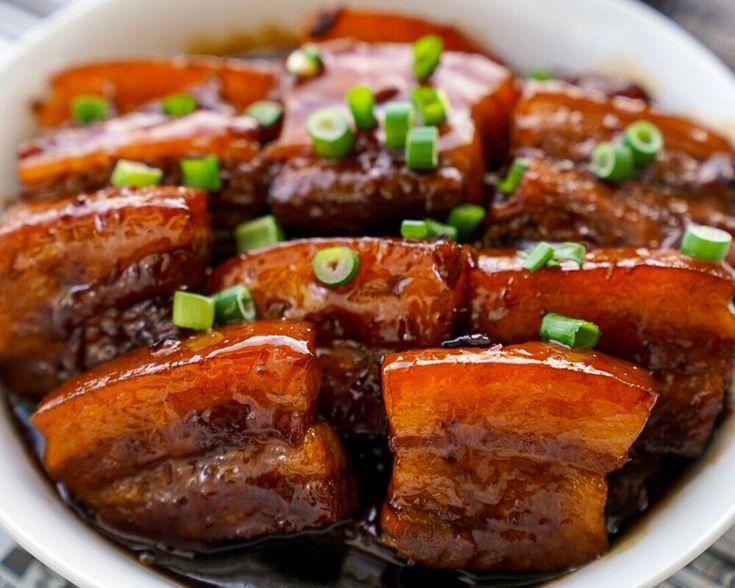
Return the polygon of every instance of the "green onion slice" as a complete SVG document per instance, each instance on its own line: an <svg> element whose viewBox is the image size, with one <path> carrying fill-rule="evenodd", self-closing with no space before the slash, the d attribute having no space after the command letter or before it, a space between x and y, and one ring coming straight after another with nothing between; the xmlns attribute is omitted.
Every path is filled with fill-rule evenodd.
<svg viewBox="0 0 735 588"><path fill-rule="evenodd" d="M142 163L126 160L119 160L114 167L111 177L111 184L116 187L133 187L140 188L148 186L160 184L163 178L163 171L158 168L148 166Z"/></svg>
<svg viewBox="0 0 735 588"><path fill-rule="evenodd" d="M486 215L486 210L481 206L474 204L464 204L456 207L451 210L448 218L448 224L456 228L459 241L466 241L470 239L484 219Z"/></svg>
<svg viewBox="0 0 735 588"><path fill-rule="evenodd" d="M250 104L245 111L245 114L257 119L260 126L264 128L270 128L276 125L282 117L283 112L283 108L281 104L277 102L268 100L261 100Z"/></svg>
<svg viewBox="0 0 735 588"><path fill-rule="evenodd" d="M634 173L634 165L633 154L630 148L626 145L622 145L605 142L597 145L593 154L592 163L592 167L593 171L598 178L609 181L618 182L624 181L633 177Z"/></svg>
<svg viewBox="0 0 735 588"><path fill-rule="evenodd" d="M343 246L337 246L321 250L314 256L313 263L313 270L316 277L322 284L331 287L335 287L345 285L354 279L358 272L360 267L360 258L358 253L347 247Z"/></svg>
<svg viewBox="0 0 735 588"><path fill-rule="evenodd" d="M213 299L209 297L185 291L178 291L174 293L173 310L173 321L174 325L183 328L202 330L210 328L213 325L215 313L215 303Z"/></svg>
<svg viewBox="0 0 735 588"><path fill-rule="evenodd" d="M400 149L405 147L407 135L414 122L414 116L413 109L410 103L406 102L390 102L385 105L384 120L384 124L387 147L391 149Z"/></svg>
<svg viewBox="0 0 735 588"><path fill-rule="evenodd" d="M323 108L312 113L307 120L307 129L312 141L314 150L319 156L332 159L341 159L347 156L352 150L354 146L354 135L344 114L338 108Z"/></svg>
<svg viewBox="0 0 735 588"><path fill-rule="evenodd" d="M181 93L179 94L172 94L165 97L162 102L162 109L165 114L169 116L183 116L194 112L197 108L198 104L196 99L192 95Z"/></svg>
<svg viewBox="0 0 735 588"><path fill-rule="evenodd" d="M717 228L703 225L691 225L687 227L681 246L681 252L688 256L704 261L713 262L718 262L724 260L728 253L732 242L732 236L727 232Z"/></svg>
<svg viewBox="0 0 735 588"><path fill-rule="evenodd" d="M420 86L413 89L411 93L412 104L415 108L420 124L436 126L440 125L446 121L447 117L447 109L445 105L445 99L438 91L431 87L424 86Z"/></svg>
<svg viewBox="0 0 735 588"><path fill-rule="evenodd" d="M277 220L273 215L267 215L241 224L236 227L234 231L238 253L242 253L283 241L285 238L284 232Z"/></svg>
<svg viewBox="0 0 735 588"><path fill-rule="evenodd" d="M185 159L180 162L182 172L183 182L185 186L212 192L222 189L222 181L220 175L220 168L219 159L215 156L211 155L204 158L192 159Z"/></svg>
<svg viewBox="0 0 735 588"><path fill-rule="evenodd" d="M441 223L432 219L427 218L424 219L427 224L429 231L428 238L445 238L450 240L457 241L457 229L453 226Z"/></svg>
<svg viewBox="0 0 735 588"><path fill-rule="evenodd" d="M527 77L534 80L539 81L546 81L555 79L554 74L550 70L541 68L533 69L527 72Z"/></svg>
<svg viewBox="0 0 735 588"><path fill-rule="evenodd" d="M599 327L593 323L579 319L571 318L554 313L548 313L543 317L540 329L540 336L542 340L556 341L574 348L585 349L590 349L594 347L599 340L601 333Z"/></svg>
<svg viewBox="0 0 735 588"><path fill-rule="evenodd" d="M528 252L523 264L523 267L533 273L546 265L550 261L553 259L554 249L551 245L545 242L539 242L532 250Z"/></svg>
<svg viewBox="0 0 735 588"><path fill-rule="evenodd" d="M632 152L633 156L634 164L639 167L649 164L661 151L664 145L664 140L661 132L655 125L645 120L639 120L626 127L623 138L624 144L628 146Z"/></svg>
<svg viewBox="0 0 735 588"><path fill-rule="evenodd" d="M348 90L346 94L346 100L351 112L356 128L360 130L369 130L374 129L377 125L377 120L375 116L374 109L375 100L370 87L363 85L358 85Z"/></svg>
<svg viewBox="0 0 735 588"><path fill-rule="evenodd" d="M524 158L515 158L510 167L505 178L500 181L497 186L498 191L504 194L512 194L516 190L529 166L528 160Z"/></svg>
<svg viewBox="0 0 735 588"><path fill-rule="evenodd" d="M439 159L438 157L439 149L439 137L438 128L431 126L410 128L406 139L405 154L406 162L409 169L420 171L431 170L438 168Z"/></svg>
<svg viewBox="0 0 735 588"><path fill-rule="evenodd" d="M315 45L307 44L293 51L288 57L286 63L286 70L290 73L302 78L309 78L317 75L323 70L323 63L319 52Z"/></svg>
<svg viewBox="0 0 735 588"><path fill-rule="evenodd" d="M571 242L565 242L561 244L553 247L553 261L558 262L567 260L575 262L581 267L584 262L584 258L586 254L586 249L582 244Z"/></svg>
<svg viewBox="0 0 735 588"><path fill-rule="evenodd" d="M213 296L215 308L215 314L214 319L215 323L220 325L236 323L245 321L252 322L256 320L256 309L253 297L250 291L246 286L241 284L230 287L219 292Z"/></svg>
<svg viewBox="0 0 735 588"><path fill-rule="evenodd" d="M444 45L442 39L435 35L426 35L413 43L413 55L414 59L413 66L413 71L415 76L419 81L423 81L429 78L433 73L439 64Z"/></svg>
<svg viewBox="0 0 735 588"><path fill-rule="evenodd" d="M86 125L95 122L106 120L110 114L110 104L108 100L101 96L95 95L81 95L75 97L72 101L71 107L73 120L79 125Z"/></svg>
<svg viewBox="0 0 735 588"><path fill-rule="evenodd" d="M413 220L407 219L402 221L400 230L402 238L411 239L425 239L429 238L430 232L429 226L425 220Z"/></svg>

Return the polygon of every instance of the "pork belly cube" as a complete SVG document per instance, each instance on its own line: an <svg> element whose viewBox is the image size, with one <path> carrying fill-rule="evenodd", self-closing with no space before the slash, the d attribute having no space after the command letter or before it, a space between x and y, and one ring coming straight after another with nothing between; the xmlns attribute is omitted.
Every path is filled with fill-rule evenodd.
<svg viewBox="0 0 735 588"><path fill-rule="evenodd" d="M437 345L453 334L458 313L464 302L468 256L462 247L450 242L433 243L373 238L340 238L295 240L259 249L230 260L214 269L208 291L215 292L237 284L245 284L252 293L259 318L268 319L306 320L315 324L320 342L336 340L354 340L367 345L396 347ZM360 268L354 279L341 287L327 287L317 280L313 270L313 258L318 251L335 246L349 247L360 256Z"/></svg>
<svg viewBox="0 0 735 588"><path fill-rule="evenodd" d="M597 352L572 350L555 344L534 342L515 346L484 349L435 349L394 353L383 364L383 389L390 430L390 446L395 458L393 475L381 519L383 541L409 560L432 567L534 571L557 570L580 565L602 554L608 548L604 514L607 492L606 475L626 463L629 450L646 423L656 398L652 378L640 368Z"/></svg>
<svg viewBox="0 0 735 588"><path fill-rule="evenodd" d="M207 213L207 195L199 191L171 187L137 190L110 190L58 201L21 204L11 207L0 220L0 361L3 370L18 386L17 391L32 394L44 393L70 375L119 354L137 344L150 344L175 331L169 319L170 294L182 287L196 288L202 285L209 259L211 235Z"/></svg>
<svg viewBox="0 0 735 588"><path fill-rule="evenodd" d="M454 27L407 15L356 9L349 7L340 7L329 9L318 9L308 14L299 25L301 42L320 42L333 39L346 38L375 43L411 43L426 35L437 35L443 40L445 50L451 51L486 54L496 60L485 47L471 39Z"/></svg>
<svg viewBox="0 0 735 588"><path fill-rule="evenodd" d="M345 102L345 91L358 84L368 84L377 98L376 115L381 120L386 100L410 100L410 91L417 85L412 71L413 55L411 45L371 44L343 40L323 44L318 47L324 64L324 72L315 78L298 81L286 75L282 88L285 111L283 131L280 138L266 152L276 169L267 197L275 215L285 224L307 232L351 233L381 230L405 217L442 214L461 202L472 202L481 200L485 158L498 148L507 130L508 114L516 95L512 75L507 69L480 55L443 52L440 64L431 79L432 86L445 93L450 104L447 122L439 127L439 168L426 172L411 171L406 165L403 150L393 151L386 148L383 130L359 133L354 152L342 160L330 160L314 154L306 123L311 112L323 107L340 107L350 117Z"/></svg>
<svg viewBox="0 0 735 588"><path fill-rule="evenodd" d="M109 186L115 164L122 159L144 163L164 170L163 184L179 185L183 183L180 165L181 159L214 156L219 159L222 188L211 193L210 204L218 254L229 257L234 251L233 226L255 216L265 205L266 171L260 156L261 136L257 122L252 117L213 110L200 110L186 116L171 118L160 112L137 112L81 128L65 127L25 143L19 151L18 173L21 183L21 198L25 200L52 199L102 189Z"/></svg>
<svg viewBox="0 0 735 588"><path fill-rule="evenodd" d="M471 329L505 343L521 342L537 336L543 315L552 312L593 321L603 333L597 348L652 370L661 397L641 442L650 450L694 457L704 449L722 405L735 357L735 319L731 307L735 286L730 266L698 261L672 250L611 249L590 251L581 269L574 262L562 262L561 268L543 268L533 273L523 269L523 260L513 253L488 250L479 253L476 265L470 271Z"/></svg>
<svg viewBox="0 0 735 588"><path fill-rule="evenodd" d="M730 212L730 204L718 194L702 195L693 200L685 190L635 180L614 184L599 181L592 172L569 161L562 161L545 158L526 157L528 167L513 194L496 198L489 207L483 243L492 247L514 245L533 240L578 241L597 247L679 247L686 226L693 222L717 227L735 235L735 220ZM735 251L730 253L729 260L735 260Z"/></svg>
<svg viewBox="0 0 735 588"><path fill-rule="evenodd" d="M31 419L45 440L44 464L53 479L65 485L101 524L178 546L220 543L332 524L344 516L352 505L352 487L341 446L328 425L315 425L320 379L312 327L304 322L263 322L232 325L152 348L136 350L67 382L43 400Z"/></svg>
<svg viewBox="0 0 735 588"><path fill-rule="evenodd" d="M578 88L562 82L551 81L527 84L514 110L511 129L511 155L519 155L540 153L550 158L564 159L587 165L598 142L620 140L626 126L637 120L648 120L659 128L664 138L664 148L651 164L637 171L636 180L656 186L666 186L679 190L682 195L694 200L704 196L715 196L725 200L731 213L735 208L735 187L732 180L735 175L735 151L726 139L685 119L663 114L643 101L621 97L608 97L601 93Z"/></svg>
<svg viewBox="0 0 735 588"><path fill-rule="evenodd" d="M87 64L69 68L52 77L49 95L35 105L34 109L40 124L45 127L55 127L69 121L74 97L87 94L104 96L110 101L116 114L124 114L138 109L171 94L196 91L206 85L211 84L217 89L222 100L237 111L241 111L251 103L268 97L274 92L278 75L278 68L267 62L247 61L229 58L179 56L172 59L129 60Z"/></svg>

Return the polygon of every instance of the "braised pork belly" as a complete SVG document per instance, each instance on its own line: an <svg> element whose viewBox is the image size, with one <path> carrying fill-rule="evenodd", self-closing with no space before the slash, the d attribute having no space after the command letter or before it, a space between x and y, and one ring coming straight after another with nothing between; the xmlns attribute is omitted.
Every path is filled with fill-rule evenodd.
<svg viewBox="0 0 735 588"><path fill-rule="evenodd" d="M597 352L570 350L554 344L530 343L505 348L425 350L391 354L383 365L383 388L390 429L389 442L395 458L390 488L382 513L383 541L409 560L433 567L526 570L555 570L580 565L602 554L608 548L604 514L607 491L606 475L624 465L629 450L643 428L656 399L653 381L644 370Z"/></svg>
<svg viewBox="0 0 735 588"><path fill-rule="evenodd" d="M318 76L304 80L287 77L283 79L281 92L285 108L283 131L278 141L268 149L268 158L278 166L269 189L269 206L284 225L318 234L384 230L406 216L447 213L456 204L481 201L485 158L499 149L507 128L507 115L517 94L509 70L482 56L447 52L432 78L431 86L445 95L448 103L446 121L440 128L438 169L421 173L408 169L402 150L386 149L381 130L358 133L354 153L341 160L329 160L319 157L313 152L306 126L307 119L315 110L326 107L344 108L345 91L358 84L368 84L376 97L377 118L382 118L385 101L411 101L410 93L414 83L411 46L398 44L371 44L341 40L319 45L319 51L325 70Z"/></svg>
<svg viewBox="0 0 735 588"><path fill-rule="evenodd" d="M46 392L71 375L116 356L136 345L154 343L177 332L170 319L170 296L177 288L198 287L204 282L211 244L211 236L207 214L207 195L199 191L171 187L136 190L111 190L62 200L14 205L0 218L0 320L4 332L0 340L0 359L3 373L16 391L36 395Z"/></svg>
<svg viewBox="0 0 735 588"><path fill-rule="evenodd" d="M346 516L353 504L353 486L339 441L328 425L315 423L321 374L315 357L313 329L305 323L262 322L255 325L238 324L148 349L138 349L73 379L43 400L32 419L45 439L44 462L52 478L64 484L101 524L180 547L195 547L326 526Z"/></svg>

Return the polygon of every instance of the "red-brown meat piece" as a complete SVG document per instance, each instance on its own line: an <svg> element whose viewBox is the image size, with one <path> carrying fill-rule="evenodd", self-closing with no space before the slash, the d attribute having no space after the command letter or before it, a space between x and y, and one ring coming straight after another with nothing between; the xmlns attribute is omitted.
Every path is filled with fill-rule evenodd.
<svg viewBox="0 0 735 588"><path fill-rule="evenodd" d="M178 546L201 546L328 525L342 518L352 506L352 485L339 441L327 425L315 425L320 378L314 347L314 333L309 324L279 321L237 324L152 348L134 351L71 380L41 403L31 419L46 440L44 462L52 478L63 483L103 524Z"/></svg>
<svg viewBox="0 0 735 588"><path fill-rule="evenodd" d="M590 251L582 268L571 262L564 262L560 269L544 268L532 273L522 268L523 260L511 253L490 250L479 253L476 265L470 272L471 329L505 343L521 342L538 336L542 317L550 311L591 321L600 327L602 335L598 348L651 370L661 397L641 440L643 447L651 451L695 457L704 449L722 405L735 357L735 317L731 309L735 288L732 270L726 265L698 261L671 250L618 249Z"/></svg>
<svg viewBox="0 0 735 588"><path fill-rule="evenodd" d="M178 57L171 59L116 61L77 66L59 73L51 79L50 96L34 105L39 124L45 127L56 127L71 119L71 105L75 97L86 94L106 96L111 102L116 113L123 114L137 110L148 103L162 98L169 94L188 92L212 82L220 91L222 98L240 112L251 103L268 97L275 90L278 70L273 64L212 57Z"/></svg>
<svg viewBox="0 0 735 588"><path fill-rule="evenodd" d="M463 248L451 242L430 243L371 238L344 238L340 239L307 239L286 242L241 255L214 269L208 290L215 292L237 284L245 284L253 295L259 319L307 320L315 324L320 342L349 339L368 345L397 348L435 346L454 333L457 314L464 302L468 258ZM313 270L313 259L317 251L336 246L346 246L360 255L360 269L352 281L340 287L327 287L318 281Z"/></svg>
<svg viewBox="0 0 735 588"><path fill-rule="evenodd" d="M606 475L626 463L629 450L646 423L656 397L650 376L640 368L596 352L571 350L558 345L533 342L505 348L409 351L388 356L383 365L384 398L390 426L390 445L395 457L393 476L381 520L384 542L412 561L431 567L518 570L556 570L583 564L605 552L607 545L604 512L607 492Z"/></svg>
<svg viewBox="0 0 735 588"><path fill-rule="evenodd" d="M141 190L110 190L63 200L14 205L0 219L0 358L3 372L20 391L35 394L45 392L73 373L115 356L135 345L152 343L174 330L167 312L159 312L158 308L169 309L168 295L180 287L197 288L204 281L211 243L206 194L198 191L176 188L156 188Z"/></svg>
<svg viewBox="0 0 735 588"><path fill-rule="evenodd" d="M390 44L369 44L344 40L319 45L325 71L315 78L299 81L289 76L284 77L282 92L285 108L284 128L281 137L267 152L268 158L281 169L275 173L269 192L269 202L276 216L285 224L314 234L380 231L406 217L442 213L463 202L481 199L485 157L493 154L503 141L507 130L508 115L517 94L511 73L507 69L480 55L445 52L429 84L445 93L451 105L447 122L440 127L439 167L431 172L414 172L405 165L403 150L392 151L385 148L383 130L359 133L354 153L339 162L314 155L306 126L308 115L322 107L341 107L350 118L345 102L345 91L358 84L369 84L377 98L376 115L380 120L387 100L410 100L410 91L416 84L412 68L412 51L410 45Z"/></svg>

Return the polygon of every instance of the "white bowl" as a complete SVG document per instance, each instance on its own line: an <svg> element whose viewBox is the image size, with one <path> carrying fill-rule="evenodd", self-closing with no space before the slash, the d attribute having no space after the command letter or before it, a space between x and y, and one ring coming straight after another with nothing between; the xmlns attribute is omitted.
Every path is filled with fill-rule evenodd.
<svg viewBox="0 0 735 588"><path fill-rule="evenodd" d="M571 70L615 73L645 83L665 108L694 117L735 140L735 80L729 71L691 37L643 5L624 0L453 0L371 0L372 5L396 11L413 12L441 21L454 23L489 44L514 65L523 68L561 65ZM14 160L17 143L33 134L33 122L27 107L30 99L41 94L50 73L79 62L159 54L173 54L187 50L193 39L225 40L271 23L293 28L307 7L325 4L295 0L91 0L76 2L49 19L0 59L0 195L14 192ZM735 522L735 419L730 418L720 429L708 453L695 464L686 478L625 538L607 556L554 583L559 587L639 587L655 585L695 558ZM143 566L87 527L60 501L32 463L3 406L0 410L0 524L32 554L79 586L115 588L171 586L173 581Z"/></svg>

